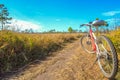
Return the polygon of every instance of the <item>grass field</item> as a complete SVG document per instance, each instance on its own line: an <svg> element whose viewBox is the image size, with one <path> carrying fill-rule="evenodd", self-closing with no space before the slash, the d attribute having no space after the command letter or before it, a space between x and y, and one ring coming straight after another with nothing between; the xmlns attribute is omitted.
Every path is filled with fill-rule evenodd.
<svg viewBox="0 0 120 80"><path fill-rule="evenodd" d="M79 33L57 33L37 34L33 34L17 33L9 31L4 31L0 32L0 73L3 73L17 70L17 69L22 67L27 64L37 59L43 59L50 55L50 53L51 53L60 49L63 47L64 47L65 43L68 43L79 38L82 35ZM112 31L108 34L107 35L112 41L114 44L118 54L119 62L120 60L120 30L116 31ZM117 76L118 78L120 77L119 72ZM120 70L120 65L119 68Z"/></svg>
<svg viewBox="0 0 120 80"><path fill-rule="evenodd" d="M120 54L120 28L119 30L113 31L111 31L108 35L110 39L111 39L115 46L117 50L117 52L119 52Z"/></svg>
<svg viewBox="0 0 120 80"><path fill-rule="evenodd" d="M32 34L16 33L8 31L2 31L4 32L0 32L0 73L2 73L16 70L21 67L28 63L33 61L37 59L42 59L49 55L49 53L50 53L59 49L63 47L62 46L66 43L71 42L71 41L77 39L75 38L80 37L80 34L68 33L51 34Z"/></svg>

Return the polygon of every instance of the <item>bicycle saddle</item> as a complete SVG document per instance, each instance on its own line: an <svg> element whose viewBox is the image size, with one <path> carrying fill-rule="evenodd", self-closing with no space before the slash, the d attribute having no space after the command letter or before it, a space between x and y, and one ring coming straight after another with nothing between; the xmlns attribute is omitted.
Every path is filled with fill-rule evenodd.
<svg viewBox="0 0 120 80"><path fill-rule="evenodd" d="M102 26L106 25L106 22L103 20L96 20L92 22L92 25L95 26Z"/></svg>

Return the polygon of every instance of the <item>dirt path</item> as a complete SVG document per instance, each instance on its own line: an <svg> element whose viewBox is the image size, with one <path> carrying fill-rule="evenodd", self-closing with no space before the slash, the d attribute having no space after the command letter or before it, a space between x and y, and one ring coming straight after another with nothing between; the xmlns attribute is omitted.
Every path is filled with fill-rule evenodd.
<svg viewBox="0 0 120 80"><path fill-rule="evenodd" d="M41 61L34 65L30 65L32 66L29 68L21 74L21 75L18 79L17 77L13 79L20 80L30 80L30 77L33 80L107 80L102 74L97 63L95 64L93 68L91 68L92 65L95 59L96 55L92 54L88 54L83 51L80 46L79 41L80 40L78 40L73 43L69 44L62 50L54 53L55 55L52 56L47 58L47 59L41 62ZM12 78L11 80L13 80Z"/></svg>
<svg viewBox="0 0 120 80"><path fill-rule="evenodd" d="M91 64L92 66L94 59L95 61L95 55L93 54L88 54L83 51L80 47L79 41L76 41L76 42L69 45L63 50L58 53L59 54L52 58L51 61L54 60L56 61L48 67L47 67L43 73L41 73L35 78L32 80L89 80L87 79L92 80L108 80L106 79L105 79L100 71L99 66L96 64L91 70ZM48 62L50 63L49 60Z"/></svg>

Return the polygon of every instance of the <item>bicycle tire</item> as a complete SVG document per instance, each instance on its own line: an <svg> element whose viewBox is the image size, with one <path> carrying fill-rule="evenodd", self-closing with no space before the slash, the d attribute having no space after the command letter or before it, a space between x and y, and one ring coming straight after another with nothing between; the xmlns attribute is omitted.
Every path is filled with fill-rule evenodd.
<svg viewBox="0 0 120 80"><path fill-rule="evenodd" d="M90 34L85 34L87 35L83 35L80 40L81 47L88 53L95 53L95 51L93 51L92 47L92 43L90 38L89 35ZM86 40L85 38L89 39L88 40L89 41L84 41ZM88 46L87 42L89 42L89 45L91 46ZM83 40L85 43L84 45ZM85 47L85 45L86 45L86 46ZM87 49L88 48L90 49ZM84 39L85 39L85 40L84 40Z"/></svg>
<svg viewBox="0 0 120 80"><path fill-rule="evenodd" d="M104 66L102 65L102 63L101 63L101 59L103 59L104 57L101 58L99 57L98 59L98 64L99 64L99 66L105 77L109 78L110 80L113 80L115 77L116 75L118 70L118 57L117 57L117 53L116 50L112 42L108 37L102 35L102 36L98 37L98 40L104 39L107 43L110 48L112 57L110 57L110 54L109 54L110 52L107 51L107 55L108 56L107 59L104 60L107 61L105 62ZM106 67L106 69L104 69L104 67L105 65L107 65L107 63L106 62L108 62L108 65L111 66L109 68L111 68L112 70L109 72L109 71L106 71L106 69L108 70L108 66ZM98 45L101 44L103 45L103 43L98 43ZM100 47L98 47L100 49ZM113 64L111 65L111 63ZM107 60L107 59L109 59ZM113 60L111 61L111 60ZM100 42L101 42L101 41ZM105 47L105 46L104 46ZM112 59L111 58L112 58ZM111 59L111 60L110 60ZM112 67L111 67L112 66Z"/></svg>

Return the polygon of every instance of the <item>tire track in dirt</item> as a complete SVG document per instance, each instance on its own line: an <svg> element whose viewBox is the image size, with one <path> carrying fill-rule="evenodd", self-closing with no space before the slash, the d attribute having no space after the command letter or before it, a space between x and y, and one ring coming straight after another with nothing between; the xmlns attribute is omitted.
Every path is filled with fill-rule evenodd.
<svg viewBox="0 0 120 80"><path fill-rule="evenodd" d="M77 40L77 41L73 43L68 45L64 50L57 52L57 56L56 54L55 56L50 58L50 59L45 61L41 64L48 67L45 68L46 67L40 67L45 69L44 70L44 72L40 73L38 73L40 74L33 79L34 80L107 80L103 75L99 68L98 64L96 63L91 69L91 67L95 60L96 56L95 54L89 54L83 51L80 46L79 40Z"/></svg>

